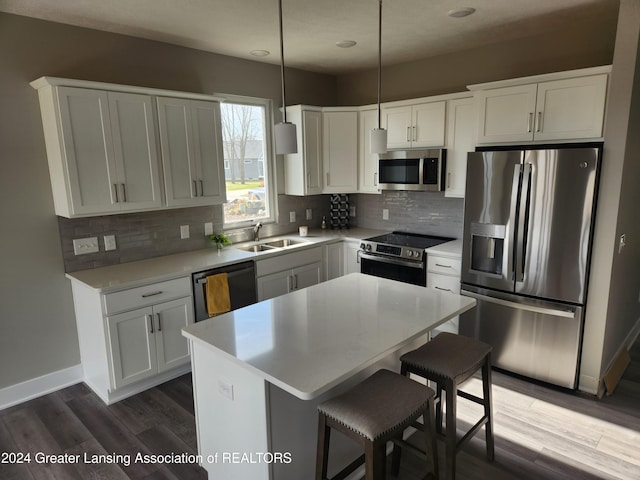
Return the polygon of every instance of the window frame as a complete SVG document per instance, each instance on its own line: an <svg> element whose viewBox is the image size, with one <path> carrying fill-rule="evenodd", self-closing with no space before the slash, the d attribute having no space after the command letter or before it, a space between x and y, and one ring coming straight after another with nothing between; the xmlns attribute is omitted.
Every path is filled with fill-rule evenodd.
<svg viewBox="0 0 640 480"><path fill-rule="evenodd" d="M271 99L232 94L215 93L221 104L225 103L247 105L259 106L264 108L264 123L265 158L262 162L266 171L264 177L268 187L266 190L269 209L269 216L264 218L233 222L227 223L224 212L224 203L222 212L223 220L223 230L233 230L251 227L259 221L264 224L276 223L278 217L277 194L277 179L276 170L277 166L275 150L273 139L273 124L274 120L273 111L273 103Z"/></svg>

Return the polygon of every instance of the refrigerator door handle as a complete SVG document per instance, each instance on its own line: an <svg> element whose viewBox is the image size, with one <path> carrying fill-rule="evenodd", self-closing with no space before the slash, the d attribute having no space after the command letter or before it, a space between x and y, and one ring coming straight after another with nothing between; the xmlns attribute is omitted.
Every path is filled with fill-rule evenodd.
<svg viewBox="0 0 640 480"><path fill-rule="evenodd" d="M509 250L507 271L510 272L510 280L513 281L515 275L516 247L516 237L518 229L516 228L519 194L520 192L521 164L515 164L512 183L509 223L512 233L510 245L512 246Z"/></svg>
<svg viewBox="0 0 640 480"><path fill-rule="evenodd" d="M575 310L565 310L549 308L514 302L494 297L471 292L467 290L462 290L460 295L468 296L480 300L511 308L549 315L566 318L574 319L576 316Z"/></svg>
<svg viewBox="0 0 640 480"><path fill-rule="evenodd" d="M524 274L526 262L527 249L528 225L531 201L530 197L531 191L532 166L530 163L526 163L523 168L523 172L521 194L519 204L519 208L516 233L516 252L514 260L515 266L515 278L516 282L520 282L524 281Z"/></svg>

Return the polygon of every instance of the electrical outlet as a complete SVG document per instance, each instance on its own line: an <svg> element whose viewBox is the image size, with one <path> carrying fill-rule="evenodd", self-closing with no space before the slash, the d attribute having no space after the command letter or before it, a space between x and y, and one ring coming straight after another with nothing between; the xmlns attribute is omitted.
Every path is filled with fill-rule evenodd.
<svg viewBox="0 0 640 480"><path fill-rule="evenodd" d="M350 206L349 210L350 212L350 217L356 217L356 207L354 206Z"/></svg>
<svg viewBox="0 0 640 480"><path fill-rule="evenodd" d="M218 392L223 396L231 400L235 399L234 398L234 389L233 384L227 381L222 379L218 379Z"/></svg>
<svg viewBox="0 0 640 480"><path fill-rule="evenodd" d="M385 220L389 220L389 210L387 209L383 209L382 212L382 219Z"/></svg>
<svg viewBox="0 0 640 480"><path fill-rule="evenodd" d="M180 235L181 239L187 239L190 237L189 226L190 225L181 225L180 228Z"/></svg>
<svg viewBox="0 0 640 480"><path fill-rule="evenodd" d="M105 251L111 251L116 249L117 247L115 237L115 235L105 235L104 238Z"/></svg>
<svg viewBox="0 0 640 480"><path fill-rule="evenodd" d="M296 222L296 212L294 211L290 211L290 223L292 223Z"/></svg>
<svg viewBox="0 0 640 480"><path fill-rule="evenodd" d="M204 225L204 234L205 236L209 236L213 235L213 226L212 222L206 222Z"/></svg>
<svg viewBox="0 0 640 480"><path fill-rule="evenodd" d="M312 209L306 209L306 220L312 220Z"/></svg>
<svg viewBox="0 0 640 480"><path fill-rule="evenodd" d="M87 237L89 238L75 239L73 240L74 254L79 255L98 252L99 250L98 240L97 237Z"/></svg>

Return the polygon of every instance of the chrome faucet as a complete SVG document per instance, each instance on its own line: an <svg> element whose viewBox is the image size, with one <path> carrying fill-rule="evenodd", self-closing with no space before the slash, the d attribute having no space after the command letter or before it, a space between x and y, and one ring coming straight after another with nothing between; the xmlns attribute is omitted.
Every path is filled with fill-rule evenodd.
<svg viewBox="0 0 640 480"><path fill-rule="evenodd" d="M254 241L257 242L259 241L259 231L262 226L262 224L261 222L257 222L254 227L253 229L254 231Z"/></svg>

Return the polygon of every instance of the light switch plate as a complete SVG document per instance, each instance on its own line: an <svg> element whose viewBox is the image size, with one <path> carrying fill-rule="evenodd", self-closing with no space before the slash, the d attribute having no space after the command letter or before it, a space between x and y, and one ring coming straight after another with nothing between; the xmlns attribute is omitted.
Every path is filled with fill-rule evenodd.
<svg viewBox="0 0 640 480"><path fill-rule="evenodd" d="M190 237L189 226L190 225L181 225L180 228L180 233L181 239L187 239Z"/></svg>
<svg viewBox="0 0 640 480"><path fill-rule="evenodd" d="M231 400L234 400L234 391L233 384L225 380L219 378L218 383L218 392L223 396Z"/></svg>
<svg viewBox="0 0 640 480"><path fill-rule="evenodd" d="M97 237L87 237L89 238L75 239L73 240L74 254L79 255L98 252L99 250L98 240Z"/></svg>
<svg viewBox="0 0 640 480"><path fill-rule="evenodd" d="M349 209L350 213L350 217L356 217L356 207L354 206L350 206Z"/></svg>
<svg viewBox="0 0 640 480"><path fill-rule="evenodd" d="M105 235L104 238L105 251L111 251L116 249L117 247L115 237L115 235Z"/></svg>
<svg viewBox="0 0 640 480"><path fill-rule="evenodd" d="M204 225L204 235L207 236L213 235L213 226L212 222L206 222Z"/></svg>
<svg viewBox="0 0 640 480"><path fill-rule="evenodd" d="M294 211L290 211L290 223L294 223L296 220L296 212Z"/></svg>
<svg viewBox="0 0 640 480"><path fill-rule="evenodd" d="M385 220L389 220L389 210L387 209L383 209L382 212L382 219Z"/></svg>
<svg viewBox="0 0 640 480"><path fill-rule="evenodd" d="M306 209L306 220L311 220L312 218L312 209Z"/></svg>

